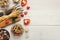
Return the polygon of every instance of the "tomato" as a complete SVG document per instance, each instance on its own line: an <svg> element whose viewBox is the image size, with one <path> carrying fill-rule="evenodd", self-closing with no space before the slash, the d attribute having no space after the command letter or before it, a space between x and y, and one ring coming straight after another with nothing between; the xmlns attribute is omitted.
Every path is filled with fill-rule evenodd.
<svg viewBox="0 0 60 40"><path fill-rule="evenodd" d="M24 17L24 14L22 12L21 17Z"/></svg>
<svg viewBox="0 0 60 40"><path fill-rule="evenodd" d="M22 0L21 3L22 8L23 7L27 4L27 0Z"/></svg>
<svg viewBox="0 0 60 40"><path fill-rule="evenodd" d="M24 19L24 25L28 25L30 23L30 19Z"/></svg>
<svg viewBox="0 0 60 40"><path fill-rule="evenodd" d="M24 13L26 16L28 12L26 11L24 11Z"/></svg>
<svg viewBox="0 0 60 40"><path fill-rule="evenodd" d="M6 24L11 24L13 22L10 20L11 19L5 21Z"/></svg>
<svg viewBox="0 0 60 40"><path fill-rule="evenodd" d="M27 6L27 10L31 9L30 8L30 6Z"/></svg>

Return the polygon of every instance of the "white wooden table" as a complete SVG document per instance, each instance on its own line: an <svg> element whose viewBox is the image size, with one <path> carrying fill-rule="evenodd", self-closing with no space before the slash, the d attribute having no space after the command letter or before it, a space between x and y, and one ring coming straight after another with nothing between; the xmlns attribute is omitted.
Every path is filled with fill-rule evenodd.
<svg viewBox="0 0 60 40"><path fill-rule="evenodd" d="M22 19L20 22L17 22L23 25L24 28L23 21L23 19L26 18L30 18L31 20L31 22L29 26L28 25L29 29L30 29L28 35L29 33L29 38L27 39L25 38L26 36L25 32L22 37L15 37L11 34L10 29L11 31L11 27L15 24L13 24L5 28L6 29L10 32L11 38L10 36L10 40L60 40L60 0L27 0L29 1L28 4L29 6L30 4L31 8L29 11L29 14L23 18ZM16 24L17 24L17 23L16 22Z"/></svg>

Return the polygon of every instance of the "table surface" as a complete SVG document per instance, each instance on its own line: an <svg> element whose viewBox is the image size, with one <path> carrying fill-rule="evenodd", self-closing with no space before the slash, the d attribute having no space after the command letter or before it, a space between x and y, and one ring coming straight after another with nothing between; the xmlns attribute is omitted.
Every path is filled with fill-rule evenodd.
<svg viewBox="0 0 60 40"><path fill-rule="evenodd" d="M14 24L10 25L5 28L6 29L10 32L11 38L10 36L10 40L60 40L60 0L28 0L28 4L26 4L31 6L31 9L27 12L29 12L28 15L27 15L23 18L22 17L21 21L18 22ZM29 26L27 26L29 29L29 33L28 34L24 33L21 37L17 37L12 35L11 31L10 31L12 26L16 24L22 24L23 26L24 27L25 27L23 23L23 19L25 18L30 18L31 20L31 22ZM29 37L30 38L26 38L27 34ZM14 4L9 4L12 5Z"/></svg>

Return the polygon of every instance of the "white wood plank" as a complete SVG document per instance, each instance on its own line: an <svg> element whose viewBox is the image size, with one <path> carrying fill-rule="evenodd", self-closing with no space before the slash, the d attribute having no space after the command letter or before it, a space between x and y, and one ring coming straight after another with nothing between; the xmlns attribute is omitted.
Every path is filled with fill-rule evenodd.
<svg viewBox="0 0 60 40"><path fill-rule="evenodd" d="M29 31L30 38L27 40L60 40L60 26L30 26L30 33Z"/></svg>
<svg viewBox="0 0 60 40"><path fill-rule="evenodd" d="M31 6L31 10L29 11L29 15L31 18L31 25L60 25L60 0L29 0L30 2L29 3Z"/></svg>

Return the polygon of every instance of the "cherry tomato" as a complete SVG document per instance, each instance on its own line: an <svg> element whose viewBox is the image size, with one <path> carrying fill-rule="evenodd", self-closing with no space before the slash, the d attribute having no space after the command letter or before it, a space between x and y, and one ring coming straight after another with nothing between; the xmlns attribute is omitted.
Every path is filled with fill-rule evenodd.
<svg viewBox="0 0 60 40"><path fill-rule="evenodd" d="M27 4L27 0L22 0L21 3L22 8L23 7Z"/></svg>
<svg viewBox="0 0 60 40"><path fill-rule="evenodd" d="M28 25L30 23L30 19L24 19L24 25Z"/></svg>
<svg viewBox="0 0 60 40"><path fill-rule="evenodd" d="M6 20L5 24L6 23L7 24L11 24L12 23L11 20Z"/></svg>
<svg viewBox="0 0 60 40"><path fill-rule="evenodd" d="M28 12L26 11L24 11L24 13L26 16Z"/></svg>
<svg viewBox="0 0 60 40"><path fill-rule="evenodd" d="M24 17L24 14L22 12L21 17Z"/></svg>
<svg viewBox="0 0 60 40"><path fill-rule="evenodd" d="M31 9L30 8L30 6L27 6L27 10Z"/></svg>

